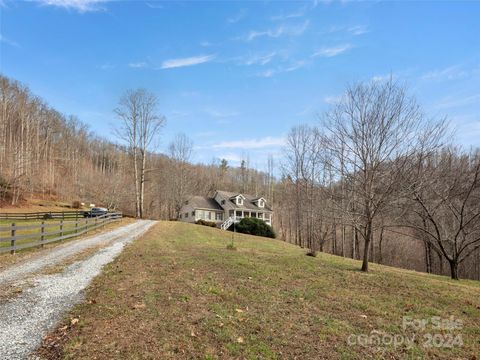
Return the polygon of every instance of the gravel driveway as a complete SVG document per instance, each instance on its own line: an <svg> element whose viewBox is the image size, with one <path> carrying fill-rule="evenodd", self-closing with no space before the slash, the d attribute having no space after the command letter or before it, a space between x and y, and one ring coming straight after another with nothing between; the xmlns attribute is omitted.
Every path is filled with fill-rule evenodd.
<svg viewBox="0 0 480 360"><path fill-rule="evenodd" d="M152 221L137 221L137 222L109 232L53 249L45 255L26 263L16 265L0 273L0 285L11 282L20 283L24 277L47 266L57 263L90 247L104 244L108 244L88 258L74 263L66 267L62 272L49 275L40 274L32 277L33 285L14 298L0 303L0 359L25 359L40 345L43 336L47 334L55 325L64 313L76 303L82 300L82 291L95 276L99 274L103 266L113 260L122 250L124 246L146 232L156 222Z"/></svg>

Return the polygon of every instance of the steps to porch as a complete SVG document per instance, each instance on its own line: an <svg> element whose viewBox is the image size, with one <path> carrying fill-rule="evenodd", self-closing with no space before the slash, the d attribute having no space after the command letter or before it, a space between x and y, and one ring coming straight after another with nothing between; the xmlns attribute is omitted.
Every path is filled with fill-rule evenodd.
<svg viewBox="0 0 480 360"><path fill-rule="evenodd" d="M220 225L220 227L222 230L226 230L234 223L234 219L231 217L230 217L226 220Z"/></svg>

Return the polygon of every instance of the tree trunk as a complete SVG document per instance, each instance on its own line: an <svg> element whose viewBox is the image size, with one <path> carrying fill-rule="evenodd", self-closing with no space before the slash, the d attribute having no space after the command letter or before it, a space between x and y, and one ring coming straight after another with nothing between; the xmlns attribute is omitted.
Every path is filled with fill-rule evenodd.
<svg viewBox="0 0 480 360"><path fill-rule="evenodd" d="M362 266L361 270L364 272L368 272L369 258L370 246L372 234L372 225L371 221L368 221L366 225L365 234L365 241L363 259Z"/></svg>
<svg viewBox="0 0 480 360"><path fill-rule="evenodd" d="M459 280L458 273L458 262L454 260L449 260L450 269L451 273L451 278L455 280Z"/></svg>

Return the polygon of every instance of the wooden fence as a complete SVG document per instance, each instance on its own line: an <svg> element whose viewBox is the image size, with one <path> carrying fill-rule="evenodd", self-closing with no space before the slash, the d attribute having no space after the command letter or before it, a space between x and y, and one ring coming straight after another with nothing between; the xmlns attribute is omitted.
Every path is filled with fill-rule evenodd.
<svg viewBox="0 0 480 360"><path fill-rule="evenodd" d="M0 213L0 220L32 220L53 219L78 219L84 217L85 211L67 211L59 212L52 211L54 212L40 212L18 213Z"/></svg>
<svg viewBox="0 0 480 360"><path fill-rule="evenodd" d="M46 244L75 237L80 235L85 234L89 231L102 227L109 223L122 219L122 213L109 213L101 216L89 218L78 218L74 220L48 221L42 221L38 224L18 225L14 222L7 226L0 226L0 253L9 251L12 255L18 250L33 247L42 247ZM3 235L8 234L8 236Z"/></svg>

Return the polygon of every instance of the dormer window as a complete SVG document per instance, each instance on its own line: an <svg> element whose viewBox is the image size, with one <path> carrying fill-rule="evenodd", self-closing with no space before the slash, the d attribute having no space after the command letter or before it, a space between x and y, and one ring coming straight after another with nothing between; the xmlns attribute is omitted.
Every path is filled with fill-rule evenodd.
<svg viewBox="0 0 480 360"><path fill-rule="evenodd" d="M264 198L259 198L252 201L260 208L264 208L266 202Z"/></svg>
<svg viewBox="0 0 480 360"><path fill-rule="evenodd" d="M239 195L232 196L230 199L231 201L235 203L235 205L239 206L243 206L245 198L242 194L237 194Z"/></svg>

